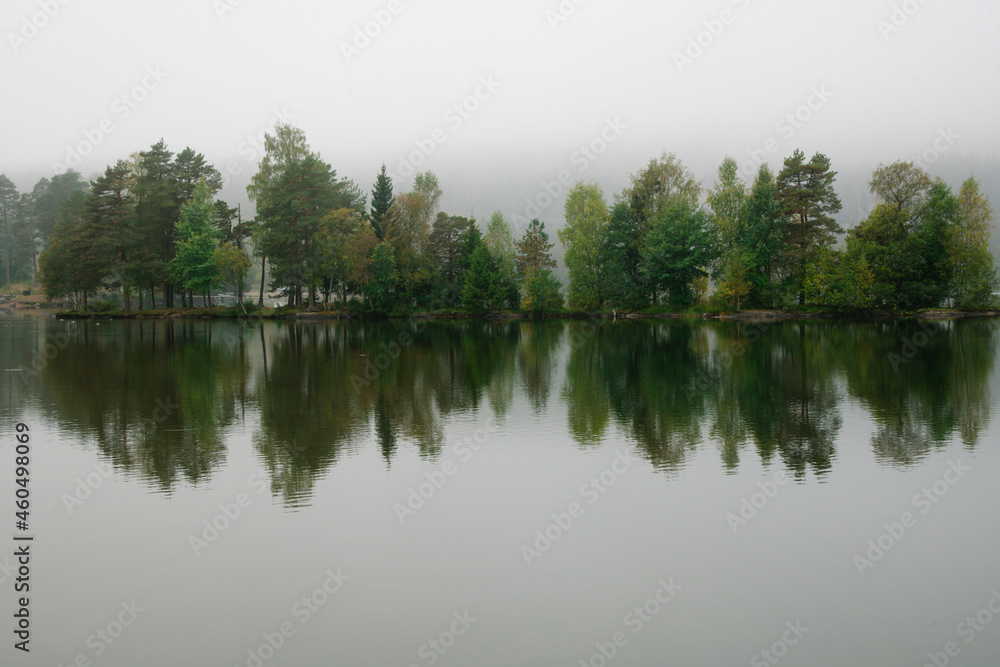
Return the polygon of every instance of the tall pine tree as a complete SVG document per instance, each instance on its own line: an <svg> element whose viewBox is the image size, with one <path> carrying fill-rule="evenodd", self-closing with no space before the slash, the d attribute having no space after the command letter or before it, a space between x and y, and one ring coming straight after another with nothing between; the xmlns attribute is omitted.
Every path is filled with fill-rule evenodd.
<svg viewBox="0 0 1000 667"><path fill-rule="evenodd" d="M832 215L840 211L842 206L833 186L837 173L830 170L830 161L824 154L816 153L807 164L803 151L796 149L792 156L786 159L777 180L777 190L780 212L788 220L784 237L785 248L783 263L789 284L796 291L800 305L804 300L804 283L806 266L818 248L833 245L836 234L843 233L843 229L838 225Z"/></svg>

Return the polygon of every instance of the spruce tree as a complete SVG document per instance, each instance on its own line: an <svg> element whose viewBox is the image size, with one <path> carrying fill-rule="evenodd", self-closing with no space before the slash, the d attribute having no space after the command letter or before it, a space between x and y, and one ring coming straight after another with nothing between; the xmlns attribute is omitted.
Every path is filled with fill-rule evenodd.
<svg viewBox="0 0 1000 667"><path fill-rule="evenodd" d="M386 166L383 164L372 190L371 219L373 229L380 241L385 237L385 220L395 200L393 193L392 179L387 174Z"/></svg>

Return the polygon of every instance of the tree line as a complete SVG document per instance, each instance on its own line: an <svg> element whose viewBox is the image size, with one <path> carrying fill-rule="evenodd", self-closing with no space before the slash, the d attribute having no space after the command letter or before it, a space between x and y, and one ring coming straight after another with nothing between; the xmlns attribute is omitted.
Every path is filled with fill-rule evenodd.
<svg viewBox="0 0 1000 667"><path fill-rule="evenodd" d="M164 306L193 306L197 295L209 306L212 290L235 286L241 306L250 268L255 262L262 276L256 305L263 305L265 289L280 290L291 307L347 307L358 313L404 314L420 310L458 310L478 314L507 310L541 314L567 309L575 312L636 311L652 308L684 309L700 305L727 309L817 307L847 310L880 309L903 310L950 305L964 310L993 307L999 278L988 244L995 223L992 206L972 177L957 192L909 161L877 166L869 186L877 202L870 215L846 233L834 220L842 205L834 187L837 175L825 154L792 153L776 175L763 164L751 184L741 180L735 159L724 158L713 186L705 190L675 155L665 153L631 176L630 184L609 203L598 184L579 182L570 190L565 205L565 225L559 232L569 277L565 290L554 274L553 244L542 221L533 219L518 239L501 211L494 213L483 229L474 219L439 212L442 188L432 172L417 173L412 190L397 194L383 164L369 195L311 150L302 130L280 124L265 139L265 153L247 191L257 213L250 221L216 197L223 184L219 172L190 147L174 155L162 141L112 166L87 186L74 171L39 182L31 194L21 194L0 175L0 215L8 280L35 275L51 298L72 295L83 300L103 289L118 292L122 309Z"/></svg>

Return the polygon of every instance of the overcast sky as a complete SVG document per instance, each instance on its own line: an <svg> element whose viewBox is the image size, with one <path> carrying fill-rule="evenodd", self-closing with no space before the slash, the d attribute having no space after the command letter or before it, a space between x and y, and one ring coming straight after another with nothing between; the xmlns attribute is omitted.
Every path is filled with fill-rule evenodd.
<svg viewBox="0 0 1000 667"><path fill-rule="evenodd" d="M561 224L561 199L549 204L544 188L568 170L573 179L598 180L610 197L627 183L628 175L665 150L673 151L709 186L719 163L727 153L746 163L754 152L776 169L794 148L825 152L840 172L869 173L878 162L934 155L935 141L948 157L999 155L1000 4L993 0L841 0L834 2L743 0L648 2L621 0L471 2L467 0L376 0L348 3L299 0L2 0L0 167L22 190L67 164L90 178L110 164L163 138L174 152L189 146L206 155L231 183L222 194L232 203L245 200L245 185L260 159L253 138L281 118L305 130L311 146L341 173L368 191L383 160L394 175L397 192L410 188L412 165L438 174L448 212L486 217L491 209L524 215L530 201L540 205L542 219Z"/></svg>

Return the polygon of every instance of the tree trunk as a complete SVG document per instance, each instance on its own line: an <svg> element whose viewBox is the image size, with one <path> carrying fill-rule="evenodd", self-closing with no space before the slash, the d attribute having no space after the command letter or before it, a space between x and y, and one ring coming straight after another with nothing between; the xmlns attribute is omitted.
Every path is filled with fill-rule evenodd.
<svg viewBox="0 0 1000 667"><path fill-rule="evenodd" d="M261 269L262 273L261 280L259 302L259 306L262 307L264 306L264 293L266 270L266 256L262 256L262 265Z"/></svg>

